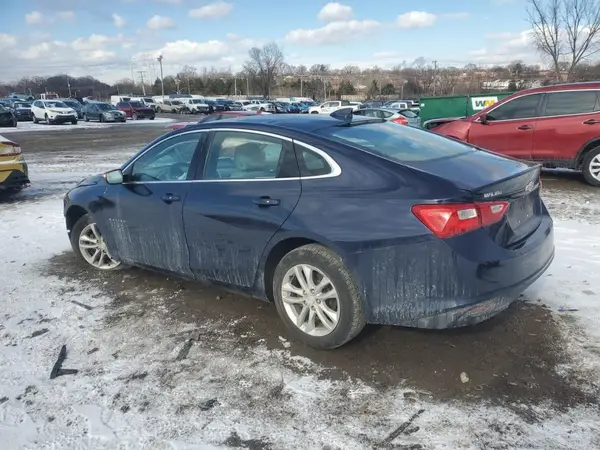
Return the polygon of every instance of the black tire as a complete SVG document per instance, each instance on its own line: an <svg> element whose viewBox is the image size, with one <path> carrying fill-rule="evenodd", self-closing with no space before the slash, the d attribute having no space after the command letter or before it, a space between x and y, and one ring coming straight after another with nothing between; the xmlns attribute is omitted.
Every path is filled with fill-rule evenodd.
<svg viewBox="0 0 600 450"><path fill-rule="evenodd" d="M151 120L155 120L155 116L152 116L148 119Z"/></svg>
<svg viewBox="0 0 600 450"><path fill-rule="evenodd" d="M591 167L592 161L596 158L600 159L600 146L592 149L586 154L583 160L582 167L582 171L585 179L587 183L593 186L600 187L600 179L596 178L591 172Z"/></svg>
<svg viewBox="0 0 600 450"><path fill-rule="evenodd" d="M139 118L137 113L133 113L132 116L132 120L138 120Z"/></svg>
<svg viewBox="0 0 600 450"><path fill-rule="evenodd" d="M18 123L18 121L19 120L15 119L13 121L12 127L17 127Z"/></svg>
<svg viewBox="0 0 600 450"><path fill-rule="evenodd" d="M79 247L79 240L81 233L86 226L94 222L90 214L86 214L79 218L73 227L70 234L70 242L73 250L78 259L84 264L88 267L91 267L97 270L110 271L119 270L125 267L123 263L114 268L110 269L98 269L92 266L87 262L83 256Z"/></svg>
<svg viewBox="0 0 600 450"><path fill-rule="evenodd" d="M100 114L99 117L99 122L103 123L105 120L104 114Z"/></svg>
<svg viewBox="0 0 600 450"><path fill-rule="evenodd" d="M162 113L162 108L161 107L157 107L157 113Z"/></svg>
<svg viewBox="0 0 600 450"><path fill-rule="evenodd" d="M319 114L318 111L312 111L311 114Z"/></svg>
<svg viewBox="0 0 600 450"><path fill-rule="evenodd" d="M47 125L51 124L51 120L50 122L49 118L47 114L45 114L45 120L46 124L49 124Z"/></svg>
<svg viewBox="0 0 600 450"><path fill-rule="evenodd" d="M38 118L34 115L31 117L33 118L33 122L34 124L38 124L39 123L39 119L36 119Z"/></svg>
<svg viewBox="0 0 600 450"><path fill-rule="evenodd" d="M309 244L293 250L284 256L276 267L273 278L273 289L275 304L279 315L290 334L296 339L318 349L332 349L343 345L359 334L366 324L366 317L364 312L361 293L354 278L341 259L337 254L325 247L317 244ZM303 332L292 321L285 310L282 298L281 287L286 273L293 267L300 264L308 264L320 270L331 280L338 294L339 310L339 319L337 325L329 334L322 336L312 336Z"/></svg>
<svg viewBox="0 0 600 450"><path fill-rule="evenodd" d="M73 119L72 121L71 119L71 124L73 125L77 125L78 121L77 119Z"/></svg>
<svg viewBox="0 0 600 450"><path fill-rule="evenodd" d="M85 122L89 122L89 117L88 119L87 114L86 116L84 113L83 118Z"/></svg>

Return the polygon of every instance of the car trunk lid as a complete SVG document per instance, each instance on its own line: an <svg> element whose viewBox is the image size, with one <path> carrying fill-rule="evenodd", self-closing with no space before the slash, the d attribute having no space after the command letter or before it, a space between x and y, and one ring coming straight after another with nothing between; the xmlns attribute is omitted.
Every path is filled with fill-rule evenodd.
<svg viewBox="0 0 600 450"><path fill-rule="evenodd" d="M529 164L513 159L504 157L485 151L474 151L462 155L419 163L405 163L405 165L422 172L449 180L463 192L462 201L479 202L493 202L504 201L509 204L508 210L499 222L485 227L494 241L505 248L519 247L530 234L534 232L541 223L543 212L543 207L540 195L540 182L541 166ZM466 174L465 167L473 169Z"/></svg>

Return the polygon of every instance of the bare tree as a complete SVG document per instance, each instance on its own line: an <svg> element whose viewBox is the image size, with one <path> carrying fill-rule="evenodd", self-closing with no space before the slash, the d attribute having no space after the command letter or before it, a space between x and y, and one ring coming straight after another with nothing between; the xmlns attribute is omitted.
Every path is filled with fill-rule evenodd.
<svg viewBox="0 0 600 450"><path fill-rule="evenodd" d="M528 19L532 28L534 44L541 53L552 61L557 81L562 81L561 66L566 62L567 80L571 80L578 65L600 50L600 0L529 0Z"/></svg>
<svg viewBox="0 0 600 450"><path fill-rule="evenodd" d="M257 81L262 95L269 97L271 90L275 83L276 78L280 72L284 61L283 52L276 43L272 42L260 48L254 47L249 52L249 57L244 66L245 72L251 77Z"/></svg>

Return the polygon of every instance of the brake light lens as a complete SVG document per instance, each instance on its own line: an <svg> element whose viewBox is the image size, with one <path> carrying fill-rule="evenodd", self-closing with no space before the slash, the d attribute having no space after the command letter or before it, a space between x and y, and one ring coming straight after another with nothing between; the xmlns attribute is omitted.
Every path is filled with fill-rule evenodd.
<svg viewBox="0 0 600 450"><path fill-rule="evenodd" d="M408 120L405 118L401 116L397 118L391 120L391 122L403 125L408 125Z"/></svg>
<svg viewBox="0 0 600 450"><path fill-rule="evenodd" d="M8 143L0 143L0 157L12 156L16 156L21 154L22 152L21 148L19 146Z"/></svg>
<svg viewBox="0 0 600 450"><path fill-rule="evenodd" d="M448 238L469 232L496 223L501 220L508 210L510 203L503 201L496 202L484 202L465 204L428 204L416 205L412 207L413 214L432 232L439 238Z"/></svg>

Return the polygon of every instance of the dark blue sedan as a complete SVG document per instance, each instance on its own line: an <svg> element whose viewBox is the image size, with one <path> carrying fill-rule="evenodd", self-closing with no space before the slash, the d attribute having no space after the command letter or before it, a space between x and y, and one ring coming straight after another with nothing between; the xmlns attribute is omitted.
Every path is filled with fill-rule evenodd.
<svg viewBox="0 0 600 450"><path fill-rule="evenodd" d="M504 310L549 267L554 256L553 223L540 197L540 167L493 154L429 132L337 112L331 116L266 115L199 124L175 131L156 139L117 170L85 179L65 196L64 212L71 243L78 256L97 269L110 270L132 265L233 288L274 303L291 336L319 348L335 348L354 338L367 323L429 328L459 327L480 322Z"/></svg>

